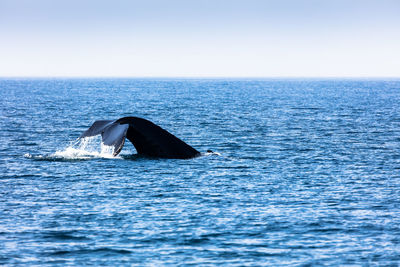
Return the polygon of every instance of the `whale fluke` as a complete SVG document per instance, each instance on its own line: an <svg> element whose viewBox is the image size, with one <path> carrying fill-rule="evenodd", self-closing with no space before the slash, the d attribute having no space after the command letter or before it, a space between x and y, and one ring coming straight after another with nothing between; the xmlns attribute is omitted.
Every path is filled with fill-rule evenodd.
<svg viewBox="0 0 400 267"><path fill-rule="evenodd" d="M101 134L103 143L109 146L113 146L113 155L115 156L119 154L123 147L126 138L133 144L139 154L152 157L185 159L192 158L201 154L198 151L161 127L145 119L136 117L125 117L115 120L99 120L94 122L91 127L82 134L79 138L89 137Z"/></svg>

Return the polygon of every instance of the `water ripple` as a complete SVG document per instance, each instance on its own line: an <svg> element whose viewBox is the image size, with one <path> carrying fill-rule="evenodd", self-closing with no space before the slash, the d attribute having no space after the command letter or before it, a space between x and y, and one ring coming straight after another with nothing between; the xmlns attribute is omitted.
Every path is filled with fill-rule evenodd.
<svg viewBox="0 0 400 267"><path fill-rule="evenodd" d="M283 80L131 79L0 79L1 116L0 127L0 195L0 265L18 265L175 265L298 266L317 265L396 266L400 261L398 250L400 242L400 174L400 82L396 80ZM73 141L97 119L115 119L124 116L138 116L150 119L184 140L203 153L201 157L188 160L158 159L139 156L128 141L117 159L102 149L100 139L80 144Z"/></svg>

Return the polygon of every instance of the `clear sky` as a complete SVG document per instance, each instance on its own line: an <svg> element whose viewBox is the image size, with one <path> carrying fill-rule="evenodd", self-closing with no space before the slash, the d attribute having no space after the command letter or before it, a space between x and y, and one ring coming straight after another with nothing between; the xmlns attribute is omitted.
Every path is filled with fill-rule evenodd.
<svg viewBox="0 0 400 267"><path fill-rule="evenodd" d="M0 76L31 76L164 77L400 77L400 0L208 0L44 0L0 0Z"/></svg>

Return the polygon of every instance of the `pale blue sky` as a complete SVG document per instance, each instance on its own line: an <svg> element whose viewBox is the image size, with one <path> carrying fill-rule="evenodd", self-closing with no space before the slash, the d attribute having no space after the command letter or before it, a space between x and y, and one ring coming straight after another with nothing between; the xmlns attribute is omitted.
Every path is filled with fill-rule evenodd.
<svg viewBox="0 0 400 267"><path fill-rule="evenodd" d="M25 76L168 77L400 77L400 0L297 0L277 0L273 1L249 0L199 0L195 1L161 0L124 1L120 0L105 1L101 0L0 0L0 76Z"/></svg>

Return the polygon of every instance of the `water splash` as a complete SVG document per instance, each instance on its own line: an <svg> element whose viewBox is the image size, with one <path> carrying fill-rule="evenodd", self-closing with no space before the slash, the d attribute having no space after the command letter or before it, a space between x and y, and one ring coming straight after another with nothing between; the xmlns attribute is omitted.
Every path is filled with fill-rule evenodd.
<svg viewBox="0 0 400 267"><path fill-rule="evenodd" d="M206 152L201 154L204 156L222 156L221 153L209 150Z"/></svg>
<svg viewBox="0 0 400 267"><path fill-rule="evenodd" d="M87 137L78 139L62 150L58 150L54 153L49 155L43 156L44 155L37 156L33 156L29 154L23 155L28 158L32 158L40 160L85 160L95 158L121 158L113 155L114 150L114 146L108 146L103 144L100 136L94 136L92 137Z"/></svg>
<svg viewBox="0 0 400 267"><path fill-rule="evenodd" d="M116 158L113 155L114 147L105 145L101 141L101 136L94 136L92 137L87 137L79 139L65 149L61 151L56 151L54 154L55 157L60 157L68 159L79 159L102 158ZM99 143L101 144L99 147Z"/></svg>

